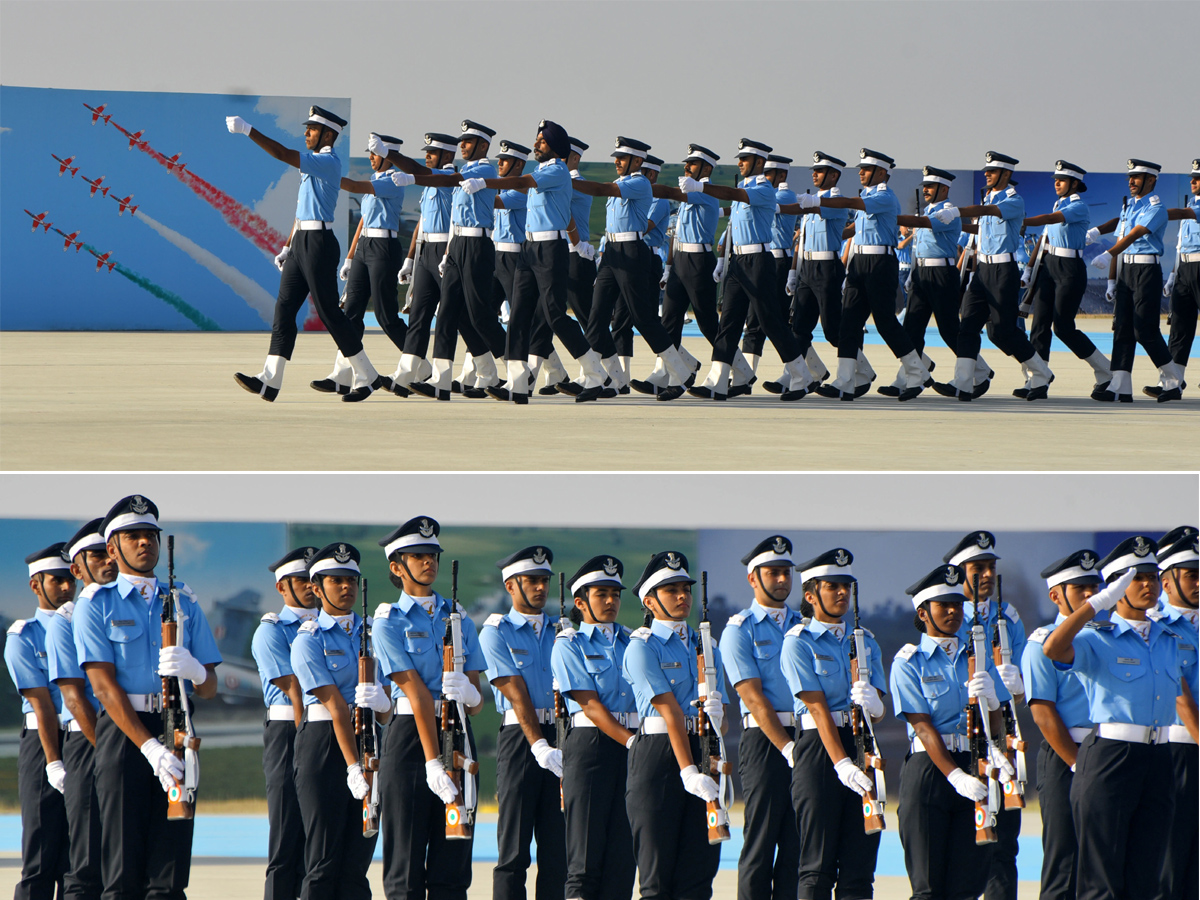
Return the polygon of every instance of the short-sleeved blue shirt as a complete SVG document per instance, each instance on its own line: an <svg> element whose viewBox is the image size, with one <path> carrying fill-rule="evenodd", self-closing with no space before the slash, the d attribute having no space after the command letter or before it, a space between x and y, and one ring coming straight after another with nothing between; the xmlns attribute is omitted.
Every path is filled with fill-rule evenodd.
<svg viewBox="0 0 1200 900"><path fill-rule="evenodd" d="M275 679L294 674L291 659L291 646L306 617L301 616L294 607L285 605L278 613L268 613L264 615L252 638L251 653L256 662L261 680L265 706L292 705L289 696L271 681Z"/></svg>
<svg viewBox="0 0 1200 900"><path fill-rule="evenodd" d="M421 228L424 234L444 234L450 230L452 197L455 189L448 187L424 187L420 197ZM438 175L454 174L456 170L452 164L441 169L431 170L431 174Z"/></svg>
<svg viewBox="0 0 1200 900"><path fill-rule="evenodd" d="M729 227L735 246L761 243L770 244L776 209L776 189L765 176L760 175L743 180L738 186L747 193L749 203L738 201L732 202Z"/></svg>
<svg viewBox="0 0 1200 900"><path fill-rule="evenodd" d="M578 233L579 240L583 242L590 241L590 215L593 197L573 190L570 205L570 213L575 222ZM570 170L572 180L583 178L577 170Z"/></svg>
<svg viewBox="0 0 1200 900"><path fill-rule="evenodd" d="M1200 221L1194 218L1180 220L1179 237L1179 251L1183 253L1191 253L1200 252ZM1188 204L1188 207L1200 216L1200 198L1193 195Z"/></svg>
<svg viewBox="0 0 1200 900"><path fill-rule="evenodd" d="M623 660L630 641L630 630L618 624L613 626L613 641L609 641L602 629L595 625L583 623L578 626L574 637L556 639L552 652L552 668L554 680L566 699L569 712L573 714L581 711L583 707L570 695L572 691L592 691L597 693L601 703L613 714L634 712L636 708L634 690L623 674Z"/></svg>
<svg viewBox="0 0 1200 900"><path fill-rule="evenodd" d="M392 699L397 700L406 696L402 689L389 679L391 675L398 672L415 671L435 698L440 695L443 675L443 640L452 610L450 600L434 592L433 616L426 613L419 600L402 592L397 603L379 605L375 613L372 635L374 656L378 659L381 678L390 686ZM475 625L463 612L460 605L462 646L464 658L464 672L480 672L486 668L486 660L481 649Z"/></svg>
<svg viewBox="0 0 1200 900"><path fill-rule="evenodd" d="M1197 651L1199 634L1196 626L1177 608L1165 603L1157 610L1147 613L1152 618L1157 618L1178 636L1178 658L1182 677L1187 683L1193 699L1200 697L1200 687L1197 683L1198 668ZM1184 724L1177 713L1173 724L1180 725Z"/></svg>
<svg viewBox="0 0 1200 900"><path fill-rule="evenodd" d="M1148 229L1149 233L1141 236L1134 241L1124 250L1122 254L1140 255L1162 255L1164 248L1163 239L1168 221L1167 209L1156 193L1148 196L1131 200L1120 218L1118 234L1123 235L1127 234L1135 227L1140 225Z"/></svg>
<svg viewBox="0 0 1200 900"><path fill-rule="evenodd" d="M291 665L303 691L305 707L320 703L313 692L316 688L328 685L334 686L349 706L353 707L355 690L358 680L358 659L361 643L362 618L353 613L351 632L347 633L334 618L323 610L316 617L302 624L293 641L291 649Z"/></svg>
<svg viewBox="0 0 1200 900"><path fill-rule="evenodd" d="M1027 701L1041 700L1055 703L1058 714L1066 728L1092 727L1088 701L1082 685L1074 672L1061 670L1043 652L1044 640L1066 619L1060 614L1052 625L1037 629L1030 635L1021 660L1021 666Z"/></svg>
<svg viewBox="0 0 1200 900"><path fill-rule="evenodd" d="M623 665L625 678L634 688L639 716L642 720L660 715L651 702L655 696L672 693L685 717L694 717L699 713L693 703L698 697L697 646L700 641L699 635L689 627L687 642L680 639L668 624L656 619L649 628L640 628L632 633L630 643L625 653ZM724 685L719 673L723 672L721 650L714 644L715 665L721 684L715 687L724 696Z"/></svg>
<svg viewBox="0 0 1200 900"><path fill-rule="evenodd" d="M41 688L49 689L56 711L61 712L63 706L59 689L49 678L46 645L46 628L55 616L54 611L39 609L32 618L15 622L8 630L4 652L5 662L12 680L19 691ZM33 712L33 705L22 695L21 705L22 713Z"/></svg>
<svg viewBox="0 0 1200 900"><path fill-rule="evenodd" d="M1007 253L1016 254L1022 243L1020 232L1025 216L1025 206L1024 201L1013 186L1003 191L990 191L984 199L984 205L993 205L999 208L1001 216L981 216L978 223L980 252L985 255L993 255Z"/></svg>
<svg viewBox="0 0 1200 900"><path fill-rule="evenodd" d="M1073 194L1060 198L1055 202L1053 211L1063 214L1065 222L1046 225L1045 232L1050 246L1069 249L1082 250L1085 244L1085 236L1090 224L1090 209L1079 194Z"/></svg>
<svg viewBox="0 0 1200 900"><path fill-rule="evenodd" d="M363 196L361 211L364 228L376 228L392 230L398 230L405 188L396 185L392 180L393 169L389 169L382 172L373 173L371 181L374 194L367 194Z"/></svg>
<svg viewBox="0 0 1200 900"><path fill-rule="evenodd" d="M72 601L58 608L46 624L46 647L49 679L54 683L62 679L82 679L85 695L95 711L99 711L100 705L94 694L90 681L78 663L72 621L76 602ZM64 725L75 718L68 706L63 703L60 718ZM94 583L83 589L89 597L99 585Z"/></svg>
<svg viewBox="0 0 1200 900"><path fill-rule="evenodd" d="M922 214L930 220L930 228L916 228L912 245L914 249L916 258L923 259L941 258L956 259L958 242L961 234L961 219L955 218L949 223L943 223L931 216L933 212L951 205L947 199L934 203L928 204Z"/></svg>
<svg viewBox="0 0 1200 900"><path fill-rule="evenodd" d="M498 190L491 188L484 188L470 195L461 187L453 188L451 217L453 224L468 227L492 228L494 213L494 202ZM484 158L477 160L464 162L459 171L463 178L497 178L498 174L495 164L489 159Z"/></svg>
<svg viewBox="0 0 1200 900"><path fill-rule="evenodd" d="M677 242L700 244L711 244L715 242L715 234L720 212L719 202L716 198L702 192L690 192L685 195L687 199L679 207L676 229L677 233L676 238ZM701 179L701 183L709 183L708 177Z"/></svg>
<svg viewBox="0 0 1200 900"><path fill-rule="evenodd" d="M861 189L859 195L865 206L865 210L855 210L855 233L853 237L854 244L860 246L896 246L899 239L897 217L900 213L900 202L885 182L874 186Z"/></svg>
<svg viewBox="0 0 1200 900"><path fill-rule="evenodd" d="M528 196L524 191L513 189L507 189L499 192L499 198L505 208L495 210L494 222L493 241L497 243L524 243L527 218Z"/></svg>
<svg viewBox="0 0 1200 900"><path fill-rule="evenodd" d="M798 717L809 711L798 695L803 691L823 691L830 712L846 710L850 707L851 672L850 653L854 645L853 628L846 627L841 640L826 623L812 619L801 622L790 629L784 639L782 668L794 706L794 713ZM865 630L864 638L869 659L870 683L882 693L886 693L888 687L882 664L881 650L873 634Z"/></svg>
<svg viewBox="0 0 1200 900"><path fill-rule="evenodd" d="M802 217L802 226L804 233L804 245L803 250L811 252L831 252L840 253L843 243L842 234L851 213L850 209L819 207L816 211L807 213ZM817 192L817 196L821 198L842 197L840 190L836 187Z"/></svg>
<svg viewBox="0 0 1200 900"><path fill-rule="evenodd" d="M793 249L797 215L780 213L777 212L773 220L771 244L772 249ZM797 203L797 194L784 181L776 188L776 204L781 205Z"/></svg>
<svg viewBox="0 0 1200 900"><path fill-rule="evenodd" d="M541 164L530 174L537 186L529 190L527 228L530 232L565 231L571 220L573 196L577 193L573 190L570 173L562 159L555 158Z"/></svg>
<svg viewBox="0 0 1200 900"><path fill-rule="evenodd" d="M645 232L650 210L653 203L652 186L646 177L639 171L631 175L621 176L614 180L620 192L620 196L606 198L606 231L615 233L624 232Z"/></svg>
<svg viewBox="0 0 1200 900"><path fill-rule="evenodd" d="M319 220L332 223L338 198L343 167L342 162L331 146L316 152L300 151L299 169L301 174L296 216L299 220Z"/></svg>
<svg viewBox="0 0 1200 900"><path fill-rule="evenodd" d="M666 230L670 217L670 209L669 202L662 198L655 198L649 210L647 226L653 223L653 228L645 233L643 240L650 248L656 250L663 246L666 241Z"/></svg>
<svg viewBox="0 0 1200 900"><path fill-rule="evenodd" d="M907 644L896 654L890 673L889 682L895 714L899 716L909 713L930 714L933 726L941 734L966 734L966 719L968 668L968 642L959 638L955 659L951 660L944 649L930 635L924 634L918 645ZM1003 703L1010 700L1011 696L996 671L989 652L986 656L986 670L992 679L998 699ZM909 724L906 729L910 739L916 734Z"/></svg>
<svg viewBox="0 0 1200 900"><path fill-rule="evenodd" d="M721 635L720 647L727 677L736 690L737 683L750 679L760 679L764 695L777 712L790 712L792 708L792 696L781 668L781 652L785 642L784 634L802 619L797 611L785 606L782 627L776 624L766 608L755 601L744 611L730 617ZM739 697L741 713L746 715L751 711Z"/></svg>
<svg viewBox="0 0 1200 900"><path fill-rule="evenodd" d="M553 677L551 669L551 656L556 635L555 622L550 616L545 616L540 636L536 635L533 625L521 614L513 609L508 615L494 614L487 619L480 633L480 640L487 663L487 676L490 682L500 677L519 676L523 679L532 704L537 709L551 709L553 705ZM511 708L511 704L498 688L492 687L498 711L504 712Z"/></svg>

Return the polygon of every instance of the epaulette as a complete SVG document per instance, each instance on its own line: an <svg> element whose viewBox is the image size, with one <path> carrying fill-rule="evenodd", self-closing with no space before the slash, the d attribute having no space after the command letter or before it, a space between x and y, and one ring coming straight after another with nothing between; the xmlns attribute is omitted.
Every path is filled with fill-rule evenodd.
<svg viewBox="0 0 1200 900"><path fill-rule="evenodd" d="M918 645L909 643L902 646L896 655L896 659L902 659L906 661L910 660L912 656L916 653L919 648Z"/></svg>
<svg viewBox="0 0 1200 900"><path fill-rule="evenodd" d="M8 629L7 633L12 634L20 634L25 626L27 621L19 619L13 622Z"/></svg>
<svg viewBox="0 0 1200 900"><path fill-rule="evenodd" d="M1014 623L1020 622L1019 612L1010 604L1005 604L1004 610L1007 617Z"/></svg>
<svg viewBox="0 0 1200 900"><path fill-rule="evenodd" d="M563 640L573 641L578 634L572 625L564 626L563 631L556 633L555 640L565 639Z"/></svg>
<svg viewBox="0 0 1200 900"><path fill-rule="evenodd" d="M305 621L300 627L299 632L314 633L319 629L318 621L314 618Z"/></svg>
<svg viewBox="0 0 1200 900"><path fill-rule="evenodd" d="M1042 644L1046 638L1051 634L1053 629L1048 626L1044 626L1037 629L1028 637L1028 641L1034 643Z"/></svg>
<svg viewBox="0 0 1200 900"><path fill-rule="evenodd" d="M642 626L630 633L630 638L645 641L650 637L651 633L650 628Z"/></svg>
<svg viewBox="0 0 1200 900"><path fill-rule="evenodd" d="M62 617L69 622L72 620L75 601L68 601L55 610L55 614Z"/></svg>
<svg viewBox="0 0 1200 900"><path fill-rule="evenodd" d="M93 583L86 586L78 593L78 600L89 599L95 595L103 586L96 582Z"/></svg>
<svg viewBox="0 0 1200 900"><path fill-rule="evenodd" d="M876 639L875 636L871 630L863 626L862 629L866 635L872 638L872 639Z"/></svg>
<svg viewBox="0 0 1200 900"><path fill-rule="evenodd" d="M1159 205L1161 201L1160 200L1159 196L1156 194L1150 197L1148 201L1150 205Z"/></svg>
<svg viewBox="0 0 1200 900"><path fill-rule="evenodd" d="M1016 196L1017 192L1015 187L1009 187L1006 191L1006 196Z"/></svg>
<svg viewBox="0 0 1200 900"><path fill-rule="evenodd" d="M786 636L799 637L805 629L808 623L807 620L802 620L801 622L795 625L786 632Z"/></svg>
<svg viewBox="0 0 1200 900"><path fill-rule="evenodd" d="M1100 630L1112 630L1115 626L1111 621L1107 622L1098 622L1094 620L1085 624L1083 628L1090 628Z"/></svg>
<svg viewBox="0 0 1200 900"><path fill-rule="evenodd" d="M841 192L839 187L835 186L829 189L829 197L838 197L842 196Z"/></svg>
<svg viewBox="0 0 1200 900"><path fill-rule="evenodd" d="M276 624L281 620L278 614L274 612L267 612L260 618L261 623Z"/></svg>
<svg viewBox="0 0 1200 900"><path fill-rule="evenodd" d="M504 618L504 614L496 613L489 616L485 621L484 625L487 626L498 627Z"/></svg>
<svg viewBox="0 0 1200 900"><path fill-rule="evenodd" d="M745 620L745 615L740 612L729 617L727 621L727 625L740 626Z"/></svg>
<svg viewBox="0 0 1200 900"><path fill-rule="evenodd" d="M389 618L392 608L392 604L386 603L382 603L377 606L374 616L376 618L384 619Z"/></svg>
<svg viewBox="0 0 1200 900"><path fill-rule="evenodd" d="M1161 621L1165 616L1165 611L1158 609L1155 609L1147 611L1147 617L1154 621Z"/></svg>
<svg viewBox="0 0 1200 900"><path fill-rule="evenodd" d="M1069 197L1070 201L1077 202L1081 200L1081 195L1077 194L1071 194Z"/></svg>

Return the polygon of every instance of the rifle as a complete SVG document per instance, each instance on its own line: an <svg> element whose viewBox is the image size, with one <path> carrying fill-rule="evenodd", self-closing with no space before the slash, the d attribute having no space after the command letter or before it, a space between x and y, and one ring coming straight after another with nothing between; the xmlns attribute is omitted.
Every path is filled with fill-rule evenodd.
<svg viewBox="0 0 1200 900"><path fill-rule="evenodd" d="M967 270L972 256L977 256L981 245L978 231L968 237L968 241L964 249L959 267L960 283L960 292L965 291L969 279ZM980 189L980 205L984 205L987 193L986 187ZM977 226L981 217L976 217L975 222Z"/></svg>
<svg viewBox="0 0 1200 900"><path fill-rule="evenodd" d="M1025 808L1024 794L1027 782L1027 774L1025 754L1026 746L1021 734L1014 702L1010 699L1002 708L1005 730L1005 753L1016 774L1014 779L1003 784L1004 809ZM998 614L993 640L994 661L998 665L1011 663L1012 655L1002 597L1002 576L997 575L997 596Z"/></svg>
<svg viewBox="0 0 1200 900"><path fill-rule="evenodd" d="M379 767L376 743L374 712L356 706L354 710L354 722L359 764L369 787L368 794L362 799L362 833L364 838L374 837L379 831L379 805L378 784L375 774ZM371 654L369 629L367 618L367 578L362 578L363 619L360 636L360 653L358 663L358 684L374 684L376 679L376 663Z"/></svg>
<svg viewBox="0 0 1200 900"><path fill-rule="evenodd" d="M1127 209L1128 199L1128 195L1124 195L1122 201L1122 205L1119 224L1116 235L1116 240L1120 241L1125 235L1128 224L1124 219ZM1115 256L1115 280L1119 281L1121 276L1122 268L1122 259L1124 253Z"/></svg>
<svg viewBox="0 0 1200 900"><path fill-rule="evenodd" d="M988 755L988 749L991 744L990 726L986 701L981 698L977 703L968 702L966 711L971 760L969 771L986 784L988 791L987 801L975 801L975 827L977 844L993 843L997 840L995 831L996 819L995 814L998 807L994 785L994 774ZM974 677L979 665L986 665L986 638L978 613L978 575L974 575L974 601L976 613L971 630L971 641L968 645L968 678Z"/></svg>
<svg viewBox="0 0 1200 900"><path fill-rule="evenodd" d="M702 706L709 692L719 684L707 607L707 571L701 573L702 593L702 616L700 624L700 642L697 649L698 697L698 729L699 751L697 761L699 771L719 781L719 799L707 802L708 841L710 845L730 840L730 833L728 811L732 798L726 799L726 793L732 794L732 783L728 778L732 771L731 764L727 761L722 737L714 731L711 721Z"/></svg>
<svg viewBox="0 0 1200 900"><path fill-rule="evenodd" d="M1044 227L1042 234L1038 240L1037 249L1031 269L1029 283L1022 295L1019 304L1019 313L1027 313L1030 309L1029 305L1046 247L1048 243Z"/></svg>
<svg viewBox="0 0 1200 900"><path fill-rule="evenodd" d="M162 710L163 730L161 741L176 757L184 762L184 779L182 784L177 783L168 790L167 820L190 820L194 818L195 806L195 795L199 779L198 752L200 741L194 732L182 677L162 677ZM180 628L179 595L174 576L174 535L168 535L168 594L163 600L161 634L162 646L183 646L183 633Z"/></svg>
<svg viewBox="0 0 1200 900"><path fill-rule="evenodd" d="M883 775L885 762L880 755L870 719L858 704L851 704L850 715L856 750L855 765L874 778L875 787L863 796L864 832L869 835L883 831L886 827L883 812L886 795L886 789ZM853 641L850 648L851 681L866 681L869 685L870 673L870 657L865 640L865 633L860 625L857 583L852 583L852 596L854 615Z"/></svg>
<svg viewBox="0 0 1200 900"><path fill-rule="evenodd" d="M554 713L556 732L556 746L561 752L564 746L565 739L570 729L571 720L565 700L555 681L553 691ZM566 617L565 608L565 574L560 572L559 577L560 611L560 618L555 627L556 633L560 634L563 629L563 621ZM562 780L560 776L560 809L565 811L565 801L562 785Z"/></svg>
<svg viewBox="0 0 1200 900"><path fill-rule="evenodd" d="M441 759L444 768L455 784L457 795L454 801L445 805L446 840L468 840L472 838L476 812L475 776L478 772L478 764L470 755L470 747L466 729L466 713L461 703L452 702L443 697L441 715ZM458 560L452 560L452 607L443 641L443 674L462 673L465 660L462 642L461 619L457 600Z"/></svg>

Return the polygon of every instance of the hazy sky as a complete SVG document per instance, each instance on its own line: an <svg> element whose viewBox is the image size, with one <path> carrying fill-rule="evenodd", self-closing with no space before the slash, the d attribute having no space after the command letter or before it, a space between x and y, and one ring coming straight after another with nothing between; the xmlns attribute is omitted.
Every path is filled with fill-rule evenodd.
<svg viewBox="0 0 1200 900"><path fill-rule="evenodd" d="M554 118L605 157L617 133L645 140L672 162L692 140L732 157L741 135L761 140L802 161L818 148L852 161L862 145L893 155L901 167L979 168L987 148L1017 156L1025 167L1046 170L1061 156L1094 171L1121 171L1128 156L1148 158L1178 173L1200 152L1194 102L1194 36L1200 28L1200 2L1176 2L776 2L414 2L59 2L5 0L0 6L0 82L11 85L89 89L346 96L353 100L351 154L360 155L370 130L394 133L412 144L426 130L455 131L462 117L474 118L520 140L530 139L540 118Z"/></svg>

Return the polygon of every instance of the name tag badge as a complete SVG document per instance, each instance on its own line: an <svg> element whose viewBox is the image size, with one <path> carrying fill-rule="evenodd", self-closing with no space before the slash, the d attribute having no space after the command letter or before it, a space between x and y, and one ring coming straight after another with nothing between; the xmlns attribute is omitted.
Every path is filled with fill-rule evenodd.
<svg viewBox="0 0 1200 900"><path fill-rule="evenodd" d="M127 627L137 625L136 620L112 620L111 624L114 627Z"/></svg>
<svg viewBox="0 0 1200 900"><path fill-rule="evenodd" d="M325 656L344 656L346 651L339 649L333 649L325 648Z"/></svg>
<svg viewBox="0 0 1200 900"><path fill-rule="evenodd" d="M520 655L528 655L529 651L527 649L511 647L510 649L513 654Z"/></svg>
<svg viewBox="0 0 1200 900"><path fill-rule="evenodd" d="M596 660L602 660L606 658L603 654L593 655L585 654L585 659Z"/></svg>
<svg viewBox="0 0 1200 900"><path fill-rule="evenodd" d="M931 676L922 676L921 680L923 684L924 683L931 683L942 682L944 679L942 675L933 675Z"/></svg>
<svg viewBox="0 0 1200 900"><path fill-rule="evenodd" d="M428 632L420 631L407 631L406 634L408 638L413 639L422 638L427 638L430 636Z"/></svg>
<svg viewBox="0 0 1200 900"><path fill-rule="evenodd" d="M665 662L661 664L661 668L666 669L675 669L682 668L682 663L677 661L675 662Z"/></svg>
<svg viewBox="0 0 1200 900"><path fill-rule="evenodd" d="M1140 659L1136 658L1132 658L1118 657L1117 661L1119 665L1140 665Z"/></svg>
<svg viewBox="0 0 1200 900"><path fill-rule="evenodd" d="M834 662L834 657L828 655L820 654L815 654L815 658L818 660Z"/></svg>
<svg viewBox="0 0 1200 900"><path fill-rule="evenodd" d="M768 640L764 640L762 641L755 641L753 642L755 646L771 646L775 642Z"/></svg>
<svg viewBox="0 0 1200 900"><path fill-rule="evenodd" d="M1180 650L1193 651L1197 648L1193 645L1189 644L1184 644L1180 643L1179 646Z"/></svg>

